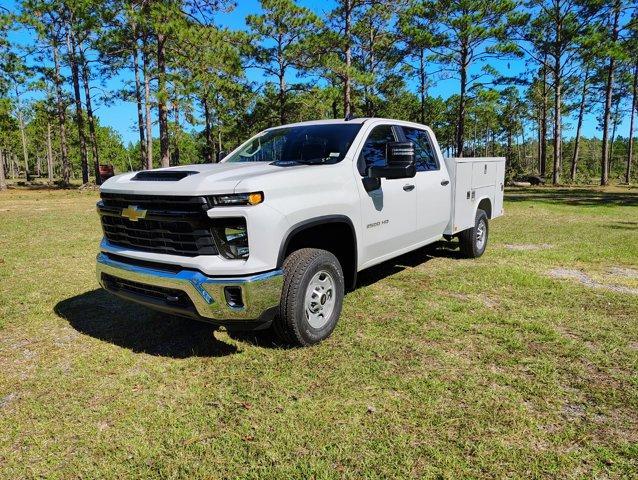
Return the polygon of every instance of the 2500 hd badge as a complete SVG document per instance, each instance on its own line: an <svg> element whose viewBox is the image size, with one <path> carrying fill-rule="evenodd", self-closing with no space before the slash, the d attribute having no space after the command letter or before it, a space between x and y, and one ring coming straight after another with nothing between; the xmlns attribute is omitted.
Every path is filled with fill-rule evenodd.
<svg viewBox="0 0 638 480"><path fill-rule="evenodd" d="M368 224L367 227L368 229L371 228L377 227L381 225L385 225L389 223L389 220L387 219L384 220Z"/></svg>

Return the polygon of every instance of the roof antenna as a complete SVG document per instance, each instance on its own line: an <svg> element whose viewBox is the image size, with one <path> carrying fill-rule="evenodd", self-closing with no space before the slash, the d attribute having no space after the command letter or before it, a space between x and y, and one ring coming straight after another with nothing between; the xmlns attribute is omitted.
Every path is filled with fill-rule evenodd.
<svg viewBox="0 0 638 480"><path fill-rule="evenodd" d="M347 114L344 120L345 121L349 121L354 119L356 118L351 112Z"/></svg>

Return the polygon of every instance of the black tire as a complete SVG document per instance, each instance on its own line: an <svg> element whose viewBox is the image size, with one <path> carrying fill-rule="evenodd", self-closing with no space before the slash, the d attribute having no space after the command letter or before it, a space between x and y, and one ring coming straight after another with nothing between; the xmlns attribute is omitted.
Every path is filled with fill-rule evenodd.
<svg viewBox="0 0 638 480"><path fill-rule="evenodd" d="M331 253L325 250L310 248L304 248L294 252L287 257L283 264L284 280L279 311L273 322L273 328L276 334L286 343L300 346L310 346L328 338L336 326L341 311L344 294L344 278L341 265L336 257ZM315 295L318 301L312 304L321 311L318 315L313 312L308 316L306 299L310 283L324 282L332 287L319 296ZM328 313L321 318L324 307ZM319 328L314 327L311 323L315 323ZM319 325L318 321L326 323Z"/></svg>
<svg viewBox="0 0 638 480"><path fill-rule="evenodd" d="M474 227L467 229L458 234L461 254L467 258L478 258L483 254L487 246L489 229L487 213L481 209L477 209Z"/></svg>

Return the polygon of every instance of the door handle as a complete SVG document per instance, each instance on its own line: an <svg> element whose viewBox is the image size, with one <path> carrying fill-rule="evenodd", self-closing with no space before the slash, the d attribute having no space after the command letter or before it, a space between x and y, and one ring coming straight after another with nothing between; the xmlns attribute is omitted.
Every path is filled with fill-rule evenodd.
<svg viewBox="0 0 638 480"><path fill-rule="evenodd" d="M449 184L450 183L449 180L443 180L439 183L443 186L445 186Z"/></svg>
<svg viewBox="0 0 638 480"><path fill-rule="evenodd" d="M415 187L415 185L411 184L407 184L403 186L403 190L407 192L412 191Z"/></svg>

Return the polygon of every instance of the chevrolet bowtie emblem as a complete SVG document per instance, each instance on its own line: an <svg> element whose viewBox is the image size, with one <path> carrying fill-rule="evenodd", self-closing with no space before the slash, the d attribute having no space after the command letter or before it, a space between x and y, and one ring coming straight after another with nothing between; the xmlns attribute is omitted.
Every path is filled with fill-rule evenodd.
<svg viewBox="0 0 638 480"><path fill-rule="evenodd" d="M140 209L136 206L130 204L127 208L122 210L121 216L127 218L132 222L136 222L140 219L145 218L147 210Z"/></svg>

